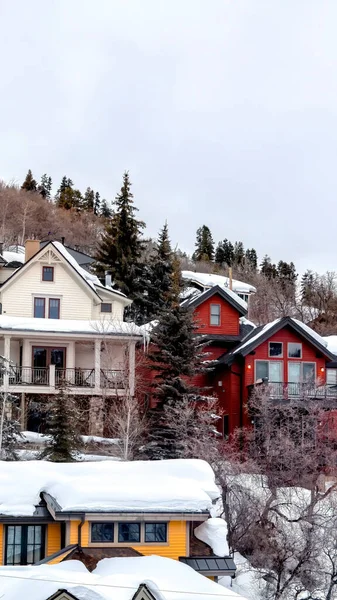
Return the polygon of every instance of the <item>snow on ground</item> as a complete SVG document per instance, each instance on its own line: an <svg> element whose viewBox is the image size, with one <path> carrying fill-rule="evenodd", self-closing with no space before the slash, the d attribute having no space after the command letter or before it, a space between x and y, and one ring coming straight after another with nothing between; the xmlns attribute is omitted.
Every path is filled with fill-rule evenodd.
<svg viewBox="0 0 337 600"><path fill-rule="evenodd" d="M95 454L76 453L76 461L81 462L89 462L108 461L108 460L112 461L116 461L121 460L119 457L115 457ZM15 451L17 456L19 460L24 461L30 461L35 460L33 461L39 460L41 450L32 450L20 449Z"/></svg>
<svg viewBox="0 0 337 600"><path fill-rule="evenodd" d="M194 534L197 538L210 546L215 554L222 557L229 555L229 549L227 539L227 526L225 521L221 518L210 518L194 529Z"/></svg>
<svg viewBox="0 0 337 600"><path fill-rule="evenodd" d="M33 514L36 506L39 502L41 492L48 492L58 503L64 511L76 510L87 511L116 511L120 510L141 511L161 511L165 512L184 511L202 512L211 510L213 500L219 497L219 490L215 483L214 474L210 466L204 461L195 459L187 460L179 460L122 462L109 460L97 462L67 463L53 463L46 461L0 462L0 514L19 516L28 516Z"/></svg>
<svg viewBox="0 0 337 600"><path fill-rule="evenodd" d="M99 562L95 570L90 574L80 561L68 561L53 565L45 565L21 567L0 567L0 580L1 600L21 600L26 597L36 600L45 600L59 589L65 589L81 600L131 600L140 585L145 584L157 600L206 600L216 600L230 598L234 600L242 600L242 596L238 596L235 592L219 585L201 575L186 565L174 560L157 556L105 559Z"/></svg>
<svg viewBox="0 0 337 600"><path fill-rule="evenodd" d="M337 335L329 335L331 336L327 336L323 337L323 338L326 343L328 350L334 354L336 354L337 356Z"/></svg>
<svg viewBox="0 0 337 600"><path fill-rule="evenodd" d="M19 440L22 443L29 443L37 445L45 445L48 441L50 439L50 435L43 434L36 432L26 431L22 431ZM118 445L120 440L113 438L107 438L96 436L90 436L84 435L80 437L85 445L94 444L99 444L107 446L112 445Z"/></svg>
<svg viewBox="0 0 337 600"><path fill-rule="evenodd" d="M260 600L263 596L263 592L266 586L265 581L261 578L261 574L251 566L249 562L240 554L236 552L233 557L237 568L235 578L225 577L219 578L219 584L250 600Z"/></svg>

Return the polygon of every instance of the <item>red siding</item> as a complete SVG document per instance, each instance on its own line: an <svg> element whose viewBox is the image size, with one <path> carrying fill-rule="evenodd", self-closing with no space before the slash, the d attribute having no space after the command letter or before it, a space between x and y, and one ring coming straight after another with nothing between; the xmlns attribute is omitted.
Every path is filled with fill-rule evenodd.
<svg viewBox="0 0 337 600"><path fill-rule="evenodd" d="M239 312L234 308L219 295L216 294L195 308L194 313L195 320L199 331L203 333L225 335L239 335ZM220 319L220 326L216 326L210 325L210 304L220 304L221 308Z"/></svg>
<svg viewBox="0 0 337 600"><path fill-rule="evenodd" d="M297 334L287 327L272 336L255 349L255 354L247 356L245 360L245 386L253 384L255 380L255 360L283 361L283 381L288 383L288 362L316 362L316 378L321 378L325 381L325 369L326 359L312 346ZM288 342L295 342L302 343L302 359L297 358L288 359L287 352L287 346ZM275 357L269 357L269 342L283 342L283 358ZM320 369L324 369L323 373Z"/></svg>

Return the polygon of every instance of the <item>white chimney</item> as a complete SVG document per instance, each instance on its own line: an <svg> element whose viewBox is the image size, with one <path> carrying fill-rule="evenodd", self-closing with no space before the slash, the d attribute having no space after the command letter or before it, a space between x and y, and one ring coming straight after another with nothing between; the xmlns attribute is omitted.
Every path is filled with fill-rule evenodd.
<svg viewBox="0 0 337 600"><path fill-rule="evenodd" d="M107 271L105 271L105 286L107 287L111 287L112 285L112 278L111 274Z"/></svg>

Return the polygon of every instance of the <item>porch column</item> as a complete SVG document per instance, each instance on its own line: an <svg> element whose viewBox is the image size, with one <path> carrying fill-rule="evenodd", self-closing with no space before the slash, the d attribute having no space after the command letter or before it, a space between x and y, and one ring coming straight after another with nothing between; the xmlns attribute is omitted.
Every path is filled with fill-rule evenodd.
<svg viewBox="0 0 337 600"><path fill-rule="evenodd" d="M131 396L133 396L135 392L135 344L134 342L130 344L129 349L129 392Z"/></svg>
<svg viewBox="0 0 337 600"><path fill-rule="evenodd" d="M65 368L74 369L75 367L75 341L70 341L67 348L66 363Z"/></svg>
<svg viewBox="0 0 337 600"><path fill-rule="evenodd" d="M5 335L4 338L4 351L5 365L4 363L5 371L3 380L4 390L4 391L8 391L9 387L9 369L10 363L9 365L10 357L10 340L11 340L10 336Z"/></svg>
<svg viewBox="0 0 337 600"><path fill-rule="evenodd" d="M22 346L22 380L27 383L30 383L32 379L31 378L32 356L31 346L30 345L28 339L23 339Z"/></svg>
<svg viewBox="0 0 337 600"><path fill-rule="evenodd" d="M90 401L89 422L89 435L96 436L103 436L104 420L104 399L101 397L91 397Z"/></svg>
<svg viewBox="0 0 337 600"><path fill-rule="evenodd" d="M95 372L95 389L97 390L101 388L100 381L101 359L101 340L99 339L95 339L95 354L94 358Z"/></svg>

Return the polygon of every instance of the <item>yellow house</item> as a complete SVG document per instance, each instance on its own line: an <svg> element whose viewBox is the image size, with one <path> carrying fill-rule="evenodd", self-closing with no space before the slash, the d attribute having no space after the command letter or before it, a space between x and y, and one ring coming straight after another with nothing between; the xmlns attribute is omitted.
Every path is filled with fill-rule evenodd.
<svg viewBox="0 0 337 600"><path fill-rule="evenodd" d="M219 492L215 485L213 472L207 463L197 460L177 460L173 461L137 462L127 463L111 461L92 463L57 464L44 461L10 462L0 462L0 565L26 565L40 563L54 564L66 560L79 558L91 571L102 558L156 555L184 562L202 574L212 577L235 574L235 566L232 558L214 556L210 546L195 537L194 529L210 517L210 509Z"/></svg>

